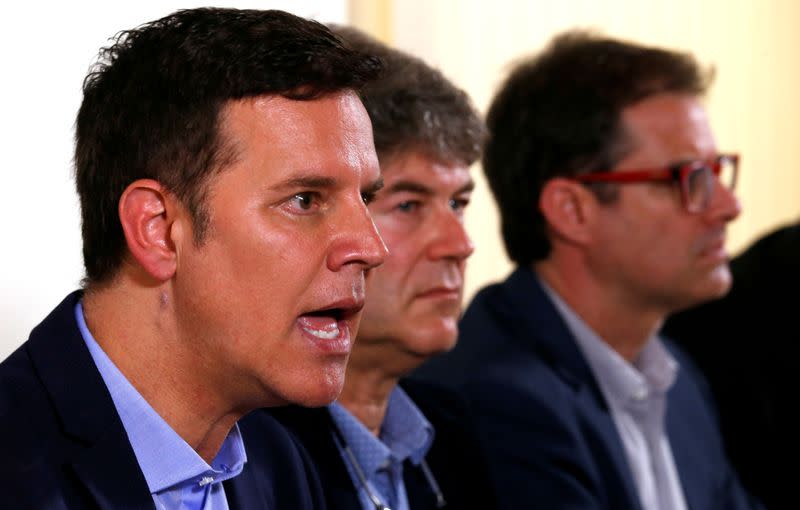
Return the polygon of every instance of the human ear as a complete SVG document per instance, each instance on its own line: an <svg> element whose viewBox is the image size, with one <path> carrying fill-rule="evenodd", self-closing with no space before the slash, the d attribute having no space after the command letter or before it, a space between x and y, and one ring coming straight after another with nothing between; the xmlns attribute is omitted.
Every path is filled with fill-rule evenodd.
<svg viewBox="0 0 800 510"><path fill-rule="evenodd" d="M130 184L121 195L118 211L128 250L141 269L158 282L168 281L174 275L177 265L176 249L171 237L171 230L175 221L176 207L174 199L157 181L149 179L140 179Z"/></svg>
<svg viewBox="0 0 800 510"><path fill-rule="evenodd" d="M539 207L547 222L549 229L558 237L573 243L584 244L590 240L590 232L589 228L596 204L591 195L591 191L581 184L573 180L564 178L553 178L546 182L540 195Z"/></svg>

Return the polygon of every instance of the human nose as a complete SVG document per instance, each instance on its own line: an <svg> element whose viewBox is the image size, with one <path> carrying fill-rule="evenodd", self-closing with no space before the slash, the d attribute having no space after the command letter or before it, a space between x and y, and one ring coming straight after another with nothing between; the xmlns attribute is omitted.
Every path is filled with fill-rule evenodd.
<svg viewBox="0 0 800 510"><path fill-rule="evenodd" d="M388 250L379 234L365 204L359 199L357 207L352 210L344 212L342 219L335 228L334 239L327 261L330 271L338 271L348 266L355 265L360 266L364 271L381 265L388 254Z"/></svg>
<svg viewBox="0 0 800 510"><path fill-rule="evenodd" d="M742 210L741 203L736 195L734 190L726 186L718 179L713 179L713 186L711 192L711 199L707 211L714 219L721 219L726 222L732 221L740 215Z"/></svg>
<svg viewBox="0 0 800 510"><path fill-rule="evenodd" d="M463 221L463 218L455 214L452 210L448 209L447 211L442 213L439 223L435 229L432 229L434 237L429 247L428 254L431 260L449 259L460 261L467 259L474 251L474 245L466 231Z"/></svg>

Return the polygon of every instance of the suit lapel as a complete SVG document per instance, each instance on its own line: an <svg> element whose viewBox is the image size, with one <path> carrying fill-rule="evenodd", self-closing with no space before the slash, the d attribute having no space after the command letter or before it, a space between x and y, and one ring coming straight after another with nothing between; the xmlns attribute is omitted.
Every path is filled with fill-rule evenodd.
<svg viewBox="0 0 800 510"><path fill-rule="evenodd" d="M585 386L579 390L577 397L581 408L584 412L584 419L589 423L590 427L584 427L591 448L604 467L610 467L615 473L614 479L619 480L628 503L626 507L631 510L641 509L638 490L635 485L628 460L615 424L609 413L605 401L598 401L595 393ZM610 480L609 473L600 473L603 479ZM610 492L616 489L609 487Z"/></svg>
<svg viewBox="0 0 800 510"><path fill-rule="evenodd" d="M403 464L403 479L410 508L414 510L436 510L436 496L430 486L421 468L406 460ZM444 507L449 509L449 506Z"/></svg>
<svg viewBox="0 0 800 510"><path fill-rule="evenodd" d="M638 493L634 483L620 437L600 388L575 339L533 271L519 267L504 283L505 299L499 306L506 307L511 315L508 320L517 325L516 338L527 339L525 349L532 350L554 370L575 392L584 416L590 426L584 428L590 440L596 441L590 447L601 453L598 457L608 459L608 463L615 471L630 504L629 509L640 509ZM607 473L600 473L603 477L607 478Z"/></svg>
<svg viewBox="0 0 800 510"><path fill-rule="evenodd" d="M313 445L308 448L310 454L317 464L319 475L326 497L328 505L332 508L359 508L361 504L357 494L357 489L350 477L343 459L333 439L332 430L335 425L327 408L318 409L318 416L306 420L309 424L316 423L325 425L314 427Z"/></svg>
<svg viewBox="0 0 800 510"><path fill-rule="evenodd" d="M76 455L72 466L77 476L85 485L101 508L153 509L155 505L147 485L126 436L110 433Z"/></svg>
<svg viewBox="0 0 800 510"><path fill-rule="evenodd" d="M230 509L253 510L263 508L268 508L267 502L273 499L270 495L265 492L264 481L256 479L255 472L251 463L249 467L247 462L241 473L234 477L223 482L226 497Z"/></svg>
<svg viewBox="0 0 800 510"><path fill-rule="evenodd" d="M709 508L713 502L708 500L709 493L708 488L715 485L714 477L720 475L716 471L726 466L720 465L709 470L709 466L713 461L707 453L713 449L708 445L712 441L718 441L717 437L709 437L706 426L696 420L697 410L703 404L686 404L689 392L686 388L690 381L679 373L678 379L668 394L668 404L666 422L666 427L676 467L688 508ZM694 408L694 412L683 412L689 408Z"/></svg>
<svg viewBox="0 0 800 510"><path fill-rule="evenodd" d="M29 341L29 350L32 362L49 395L62 424L65 439L74 443L74 453L71 467L102 508L154 508L154 503L113 402L81 336L74 317L74 308L81 296L78 291L69 295L43 322L32 331Z"/></svg>
<svg viewBox="0 0 800 510"><path fill-rule="evenodd" d="M570 331L534 273L530 269L518 268L504 284L504 301L495 306L506 308L512 316L507 319L516 326L516 333L513 337L525 340L524 349L535 352L536 356L542 359L553 368L574 388L585 385L602 400L602 395L591 371Z"/></svg>
<svg viewBox="0 0 800 510"><path fill-rule="evenodd" d="M327 408L306 409L295 406L289 406L284 408L269 410L271 414L296 435L305 448L316 467L328 507L332 509L344 508L349 509L358 509L361 504L357 495L357 490L350 477L345 464L334 441L332 433L334 422Z"/></svg>

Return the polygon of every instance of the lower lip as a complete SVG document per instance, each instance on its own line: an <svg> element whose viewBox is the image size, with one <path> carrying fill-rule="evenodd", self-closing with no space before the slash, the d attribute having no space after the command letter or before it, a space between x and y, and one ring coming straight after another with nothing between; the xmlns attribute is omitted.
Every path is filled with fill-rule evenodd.
<svg viewBox="0 0 800 510"><path fill-rule="evenodd" d="M318 349L328 354L337 355L347 355L351 352L352 344L350 330L350 326L348 321L338 321L339 334L333 338L321 338L308 331L298 320L296 326L303 336L313 344Z"/></svg>

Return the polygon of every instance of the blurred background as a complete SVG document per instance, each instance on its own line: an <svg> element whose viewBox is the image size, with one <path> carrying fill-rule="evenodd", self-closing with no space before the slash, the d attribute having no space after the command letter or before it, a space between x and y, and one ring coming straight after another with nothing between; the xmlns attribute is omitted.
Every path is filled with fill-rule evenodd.
<svg viewBox="0 0 800 510"><path fill-rule="evenodd" d="M692 52L701 62L716 68L716 80L706 101L720 151L741 153L742 161L738 191L745 212L729 228L729 248L734 255L761 234L800 217L800 143L794 130L800 111L800 30L800 2L793 0L517 0L305 0L265 1L216 2L212 5L245 8L279 8L325 22L350 23L437 66L468 93L483 113L513 60L540 50L554 34L575 27L594 29L608 35ZM0 58L5 69L0 81L2 188L0 192L0 360L25 340L30 330L69 292L78 287L83 276L78 205L72 181L73 122L80 102L80 85L97 52L117 32L183 8L209 4L160 0L129 2L82 0L66 3L11 4L4 8L4 30L0 32ZM510 270L499 233L497 213L478 165L473 169L478 185L466 219L477 248L467 269L467 301L478 287L505 277Z"/></svg>

